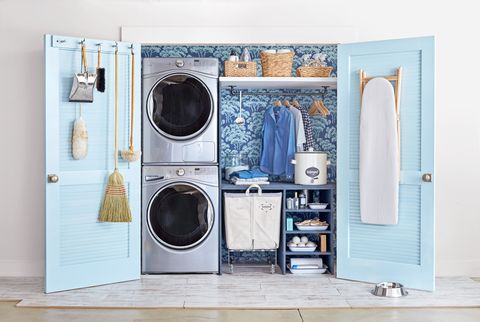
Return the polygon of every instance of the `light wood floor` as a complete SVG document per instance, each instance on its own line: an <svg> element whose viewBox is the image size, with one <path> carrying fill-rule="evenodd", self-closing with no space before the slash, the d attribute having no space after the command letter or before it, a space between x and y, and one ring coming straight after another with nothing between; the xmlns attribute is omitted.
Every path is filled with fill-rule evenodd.
<svg viewBox="0 0 480 322"><path fill-rule="evenodd" d="M374 287L370 284L341 280L328 276L304 276L272 274L257 272L240 272L235 274L213 275L157 275L143 276L140 280L50 294L43 294L43 278L0 278L0 301L11 300L20 301L17 306L26 307L114 308L169 308L192 309L196 308L211 309L279 309L363 308L442 307L480 307L480 283L468 277L451 277L437 278L437 289L433 293L413 290L409 290L409 296L397 299L375 297L369 293Z"/></svg>
<svg viewBox="0 0 480 322"><path fill-rule="evenodd" d="M45 308L32 308L16 307L14 302L0 302L0 322L54 322L77 321L100 322L151 322L174 321L199 322L211 321L228 322L253 322L257 321L268 322L373 322L450 322L454 321L469 322L480 322L480 309L474 308L396 309L349 309L297 310L293 309L287 310L216 310L194 309L67 309Z"/></svg>

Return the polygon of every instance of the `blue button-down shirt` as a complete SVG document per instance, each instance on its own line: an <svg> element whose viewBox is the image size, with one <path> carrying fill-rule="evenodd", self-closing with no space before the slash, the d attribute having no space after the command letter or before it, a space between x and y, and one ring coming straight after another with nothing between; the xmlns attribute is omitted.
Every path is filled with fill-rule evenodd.
<svg viewBox="0 0 480 322"><path fill-rule="evenodd" d="M263 127L263 141L262 152L260 162L260 169L269 174L279 176L285 176L288 178L293 178L293 166L290 161L294 159L295 147L295 141L294 120L292 114L287 108L279 107L269 107L265 113Z"/></svg>

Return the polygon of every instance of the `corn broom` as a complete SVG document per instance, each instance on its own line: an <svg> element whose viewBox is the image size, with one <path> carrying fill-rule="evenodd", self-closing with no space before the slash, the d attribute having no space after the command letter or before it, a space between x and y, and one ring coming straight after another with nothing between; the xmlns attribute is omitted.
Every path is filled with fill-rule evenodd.
<svg viewBox="0 0 480 322"><path fill-rule="evenodd" d="M115 170L109 177L103 202L100 211L99 221L104 222L131 222L132 220L131 212L128 201L124 184L124 180L118 169L118 45L115 49Z"/></svg>

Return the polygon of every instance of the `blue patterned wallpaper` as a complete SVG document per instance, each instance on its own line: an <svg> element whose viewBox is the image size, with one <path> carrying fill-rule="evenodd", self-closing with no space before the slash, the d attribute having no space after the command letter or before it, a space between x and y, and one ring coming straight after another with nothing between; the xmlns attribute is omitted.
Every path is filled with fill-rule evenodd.
<svg viewBox="0 0 480 322"><path fill-rule="evenodd" d="M241 153L247 157L251 165L258 165L261 150L262 128L264 111L278 99L282 101L286 99L291 100L296 99L302 106L309 107L313 100L321 97L317 96L297 96L293 95L275 96L243 96L243 116L246 120L245 125L241 126L233 123L239 112L239 97L230 95L229 90L223 88L220 92L221 142L220 147L220 161L221 165L225 164L225 160L228 155ZM304 54L325 53L327 57L326 61L329 66L333 66L332 76L336 76L337 58L337 45L307 45L285 46L270 45L266 46L256 45L237 46L223 45L162 46L154 45L144 45L142 49L142 57L210 57L218 58L220 63L220 75L223 75L223 63L234 49L239 55L245 46L249 49L252 59L257 62L257 76L261 76L260 51L267 49L283 49L288 48L294 50L295 56L292 71L293 76L297 67L301 65L301 58ZM314 116L312 122L315 144L315 150L327 152L331 163L328 172L328 181L335 181L336 167L336 145L337 99L336 90L329 89L323 98L324 103L331 113L328 117ZM254 262L263 262L267 258L260 253L246 253L235 255L235 260ZM223 241L222 261L226 262L227 250Z"/></svg>
<svg viewBox="0 0 480 322"><path fill-rule="evenodd" d="M242 126L233 123L239 112L239 97L230 95L229 90L221 89L220 95L221 134L220 155L221 166L225 164L226 157L230 154L242 154L247 157L250 165L258 165L261 149L262 132L261 134L264 111L278 99L282 101L286 99L291 100L296 99L302 106L309 107L314 99L321 98L317 96L298 96L292 95L278 96L243 96L243 116L246 120L246 124ZM245 46L249 49L252 59L257 62L257 75L261 77L260 51L267 49L283 49L288 48L294 50L295 54L292 72L293 76L297 67L301 65L301 58L304 54L325 53L327 57L326 61L329 66L333 66L332 76L336 76L337 56L337 45L310 45L280 46L272 45L264 46L260 45L232 46L227 45L185 46L168 45L170 46L147 45L142 47L142 57L211 57L218 58L220 62L220 75L223 75L223 63L234 49L239 55ZM324 102L331 113L328 117L314 116L312 121L315 143L315 150L327 152L331 163L328 173L329 181L335 181L336 165L336 118L337 114L336 107L336 90L329 89L325 94Z"/></svg>

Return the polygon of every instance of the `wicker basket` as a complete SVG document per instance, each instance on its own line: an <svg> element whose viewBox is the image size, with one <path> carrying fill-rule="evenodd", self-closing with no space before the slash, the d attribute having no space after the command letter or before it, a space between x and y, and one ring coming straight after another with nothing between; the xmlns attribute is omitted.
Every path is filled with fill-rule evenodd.
<svg viewBox="0 0 480 322"><path fill-rule="evenodd" d="M225 76L232 77L256 77L257 75L256 62L240 62L226 61L225 60L224 65Z"/></svg>
<svg viewBox="0 0 480 322"><path fill-rule="evenodd" d="M320 66L316 67L310 66L304 66L306 67L301 67L297 68L296 73L297 77L329 77L333 69L333 67Z"/></svg>
<svg viewBox="0 0 480 322"><path fill-rule="evenodd" d="M271 53L261 52L260 54L262 66L262 73L264 77L291 77L294 53L293 51L288 53Z"/></svg>

